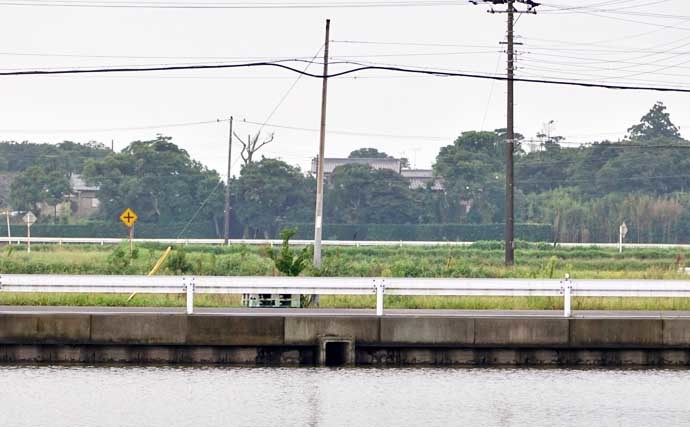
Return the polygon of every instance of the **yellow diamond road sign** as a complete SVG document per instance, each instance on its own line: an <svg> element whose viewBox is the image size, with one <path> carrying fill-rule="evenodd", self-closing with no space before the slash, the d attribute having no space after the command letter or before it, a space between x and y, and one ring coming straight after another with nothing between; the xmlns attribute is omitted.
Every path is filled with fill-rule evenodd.
<svg viewBox="0 0 690 427"><path fill-rule="evenodd" d="M129 208L128 208L119 217L122 222L129 227L132 227L136 221L137 221L138 217L134 211Z"/></svg>

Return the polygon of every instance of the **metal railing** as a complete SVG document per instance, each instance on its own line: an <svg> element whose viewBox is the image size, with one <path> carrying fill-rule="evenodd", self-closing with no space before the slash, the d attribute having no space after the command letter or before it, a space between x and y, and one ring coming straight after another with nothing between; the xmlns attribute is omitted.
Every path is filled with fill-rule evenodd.
<svg viewBox="0 0 690 427"><path fill-rule="evenodd" d="M358 247L377 246L400 247L417 247L432 246L459 247L470 246L475 242L467 241L362 241L324 240L321 245L325 246ZM31 237L31 243L38 244L82 244L105 245L119 244L129 239L124 238L79 238L57 237ZM224 239L197 239L151 238L135 238L134 243L157 243L171 245L224 245ZM690 249L690 244L666 244L644 243L624 243L623 248L630 249L634 248L659 249L669 248ZM258 245L262 246L282 244L282 240L274 239L230 239L228 245ZM564 248L591 247L615 249L620 248L618 243L558 243L556 246ZM24 237L0 237L0 243L26 244L28 239ZM306 246L312 244L313 240L291 240L290 244L296 246Z"/></svg>
<svg viewBox="0 0 690 427"><path fill-rule="evenodd" d="M103 275L39 275L5 274L0 276L0 292L69 293L139 293L186 294L186 309L188 314L194 313L194 294L267 294L376 295L376 314L381 317L384 312L384 295L417 296L528 296L564 297L564 317L571 317L571 300L573 296L596 297L645 297L690 298L690 281L674 280L599 280L585 279L572 281L567 277L562 280L546 279L490 279L402 278L281 277L203 276L125 276Z"/></svg>

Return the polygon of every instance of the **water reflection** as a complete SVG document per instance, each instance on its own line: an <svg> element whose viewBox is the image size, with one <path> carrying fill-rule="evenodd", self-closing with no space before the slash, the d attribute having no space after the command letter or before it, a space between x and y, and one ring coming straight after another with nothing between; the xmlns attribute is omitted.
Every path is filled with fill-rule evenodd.
<svg viewBox="0 0 690 427"><path fill-rule="evenodd" d="M573 426L611 425L630 426L686 426L690 417L690 370L468 369L368 369L164 367L4 366L0 366L0 425L9 427L48 426L148 426L152 427L185 426L443 426L447 425L538 426L568 425Z"/></svg>

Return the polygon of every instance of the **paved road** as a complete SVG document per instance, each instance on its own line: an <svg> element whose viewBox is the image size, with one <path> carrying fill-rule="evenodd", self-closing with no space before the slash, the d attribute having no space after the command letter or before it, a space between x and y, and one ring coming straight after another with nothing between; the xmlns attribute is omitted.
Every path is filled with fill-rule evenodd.
<svg viewBox="0 0 690 427"><path fill-rule="evenodd" d="M195 308L195 314L211 315L274 316L375 316L375 310L371 309L271 309L267 308L259 309L235 308ZM28 313L33 314L39 313L82 314L184 314L184 308L158 307L154 308L138 307L68 307L0 306L0 314ZM514 310L510 311L488 310L402 310L390 309L385 311L385 316L405 316L409 317L418 316L457 317L510 317L559 318L563 316L563 311ZM690 318L690 311L577 311L573 313L573 318L657 318L661 319Z"/></svg>

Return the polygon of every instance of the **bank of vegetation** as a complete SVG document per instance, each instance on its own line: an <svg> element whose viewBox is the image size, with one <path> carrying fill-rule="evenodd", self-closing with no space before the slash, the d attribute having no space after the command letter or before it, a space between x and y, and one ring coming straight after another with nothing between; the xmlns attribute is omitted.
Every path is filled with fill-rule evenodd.
<svg viewBox="0 0 690 427"><path fill-rule="evenodd" d="M568 141L548 129L531 139L517 134L515 158L515 189L516 235L521 240L559 242L617 242L619 226L626 221L629 242L690 243L690 142L683 138L663 103L657 103L618 140ZM133 142L117 153L100 144L60 144L0 143L0 204L22 211L35 208L40 203L53 204L67 196L69 175L78 174L90 185L98 187L99 212L89 220L52 216L50 209L41 211L35 235L109 237L126 234L116 219L126 206L139 213L138 232L141 237L219 237L223 226L224 183L217 172L194 160L188 152L174 144L170 138L160 135L153 139ZM433 167L433 179L425 186L411 188L410 182L395 170L375 169L365 164L347 164L334 168L325 185L324 238L355 240L411 240L468 241L500 239L503 231L505 192L505 129L490 131L465 131L438 152ZM313 175L283 161L244 152L242 169L229 183L232 208L231 237L276 238L284 227L300 224L299 238L310 234L314 217L316 179ZM370 147L352 151L350 158L389 158L388 154ZM68 222L68 227L53 223Z"/></svg>
<svg viewBox="0 0 690 427"><path fill-rule="evenodd" d="M545 244L519 242L516 254L517 266L509 267L503 266L503 251L501 242L479 242L467 247L359 247L325 248L321 270L307 265L301 275L338 277L423 277L528 278L561 278L567 273L575 280L581 278L636 279L686 279L687 275L681 272L690 256L690 250L666 249L630 249L621 254L612 249L588 248L564 249ZM138 244L131 258L127 244L116 247L79 245L33 245L31 254L27 254L23 246L6 246L0 256L0 273L43 274L147 274L166 248L156 244ZM212 246L190 246L175 248L159 274L176 275L186 274L231 276L235 275L268 276L284 274L276 266L277 248L237 245L228 247ZM500 309L557 309L562 307L562 298L396 297L388 296L387 306L393 308ZM127 295L13 294L0 293L0 304L45 305L164 306L183 306L185 297L174 295L140 295L128 302ZM575 301L575 309L647 309L690 310L690 302L683 299L656 299L580 298ZM370 308L374 306L374 297L338 296L323 296L321 307ZM204 295L197 298L196 303L203 307L239 307L239 296Z"/></svg>

